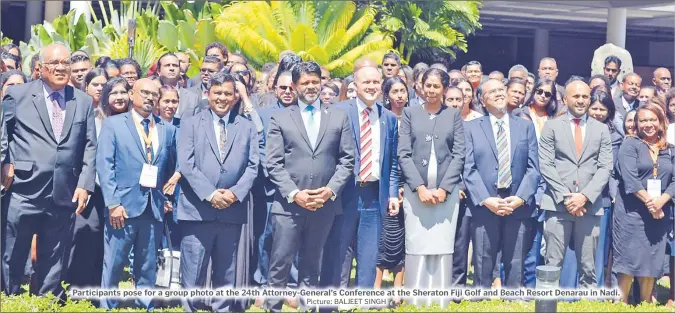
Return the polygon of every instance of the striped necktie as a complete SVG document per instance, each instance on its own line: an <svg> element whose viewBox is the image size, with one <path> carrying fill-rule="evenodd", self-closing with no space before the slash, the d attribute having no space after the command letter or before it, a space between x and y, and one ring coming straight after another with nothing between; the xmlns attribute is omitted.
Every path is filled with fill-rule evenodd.
<svg viewBox="0 0 675 313"><path fill-rule="evenodd" d="M369 116L371 112L372 108L367 108L363 110L361 127L360 128L360 152L362 156L360 164L359 179L362 182L367 182L372 174L372 131Z"/></svg>
<svg viewBox="0 0 675 313"><path fill-rule="evenodd" d="M496 144L497 142L498 156L499 167L498 174L498 188L507 188L511 185L512 177L510 168L508 142L507 139L507 134L504 127L504 121L499 120L501 121L497 121L498 130Z"/></svg>

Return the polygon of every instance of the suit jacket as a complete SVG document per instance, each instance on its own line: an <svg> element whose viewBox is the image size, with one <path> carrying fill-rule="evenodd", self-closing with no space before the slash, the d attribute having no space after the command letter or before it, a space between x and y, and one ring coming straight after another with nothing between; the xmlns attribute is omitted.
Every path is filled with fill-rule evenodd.
<svg viewBox="0 0 675 313"><path fill-rule="evenodd" d="M623 92L619 91L613 99L615 106L616 110L614 122L614 126L617 131L622 137L625 136L624 127L624 119L627 113L627 112L623 105ZM639 104L639 102L636 98L633 103L632 109L636 109Z"/></svg>
<svg viewBox="0 0 675 313"><path fill-rule="evenodd" d="M81 188L93 193L95 182L95 174L96 136L92 98L71 86L65 86L66 113L61 138L55 138L45 101L42 79L25 84L9 87L2 103L8 149L3 164L14 163L15 177L10 191L31 201L40 201L51 195L55 204L66 207L74 207L78 204L71 201L76 188Z"/></svg>
<svg viewBox="0 0 675 313"><path fill-rule="evenodd" d="M201 78L199 74L198 74L187 80L186 85L187 88L192 88L190 87L198 86L202 83Z"/></svg>
<svg viewBox="0 0 675 313"><path fill-rule="evenodd" d="M464 182L470 195L471 203L469 204L467 214L476 217L482 214L493 214L490 210L479 204L490 197L497 197L498 169L499 169L498 152L493 130L489 115L465 123L466 145L466 159L464 169ZM509 195L519 197L525 201L524 206L517 209L511 215L516 218L529 218L532 214L535 207L534 202L534 196L537 190L540 178L538 161L537 140L533 123L520 118L509 116L510 157L511 161L510 167L512 178Z"/></svg>
<svg viewBox="0 0 675 313"><path fill-rule="evenodd" d="M142 187L139 182L143 167L147 162L147 156L145 147L140 138L131 111L109 117L104 120L101 128L97 153L97 171L105 203L107 207L120 204L124 207L129 218L138 217L143 213L148 205L148 194L150 196L153 213L156 220L163 221L164 208L164 202L168 200L163 193L162 188L166 182L173 174L176 168L176 128L155 116L156 129L159 142L151 164L158 167L158 176L156 188Z"/></svg>
<svg viewBox="0 0 675 313"><path fill-rule="evenodd" d="M379 199L381 211L383 215L387 213L389 198L398 198L399 178L398 162L397 157L398 135L398 125L396 116L380 104L376 104L376 110L378 111L380 123L380 148L379 163L380 167L379 192ZM361 166L360 160L361 156L360 145L360 115L357 104L355 99L351 99L336 104L336 107L345 111L348 115L351 124L352 136L355 148L355 162L353 175L346 185L343 194L347 198L343 203L345 209L356 209L358 198L353 196L356 191L358 174Z"/></svg>
<svg viewBox="0 0 675 313"><path fill-rule="evenodd" d="M259 149L260 163L257 182L259 186L263 187L266 195L269 196L273 196L276 190L276 186L269 178L269 174L265 165L266 163L266 151L267 133L266 131L269 127L272 116L277 112L282 111L285 107L279 101L267 107L255 109L262 125L263 130L259 134Z"/></svg>
<svg viewBox="0 0 675 313"><path fill-rule="evenodd" d="M279 192L275 194L271 211L276 214L293 215L302 215L317 214L329 217L342 213L342 201L341 192L352 174L354 167L355 148L351 136L353 136L349 120L345 112L332 106L327 106L321 103L321 118L315 149L311 147L309 138L302 119L299 105L292 105L274 114L271 119L267 133L266 153L267 157L266 164L270 179L277 187ZM293 190L316 189L321 187L329 187L335 194L335 198L326 202L323 207L313 212L302 208L294 202L289 203L287 198Z"/></svg>
<svg viewBox="0 0 675 313"><path fill-rule="evenodd" d="M413 191L422 185L428 186L427 175L429 158L433 139L438 166L436 186L451 193L460 182L460 177L463 171L465 156L465 138L462 118L459 110L442 105L440 112L431 120L429 114L425 112L423 106L405 107L400 125L398 152L399 163L402 170L402 177Z"/></svg>
<svg viewBox="0 0 675 313"><path fill-rule="evenodd" d="M185 88L181 88L179 91L179 107L175 116L184 119L196 114L199 113L198 108L202 100L201 97L201 93L196 92L192 90Z"/></svg>
<svg viewBox="0 0 675 313"><path fill-rule="evenodd" d="M588 214L597 215L603 215L603 202L601 196L603 191L609 180L613 165L612 144L608 126L592 118L587 118L581 156L577 156L574 138L570 125L569 115L565 114L555 119L547 121L540 136L539 147L540 168L541 174L547 186L542 198L541 207L546 210L568 212L563 202L565 193L573 193L577 189L588 198L585 208Z"/></svg>
<svg viewBox="0 0 675 313"><path fill-rule="evenodd" d="M248 209L247 202L249 192L256 176L259 162L258 149L258 135L253 122L232 111L228 119L225 162L221 162L219 148L216 138L211 110L205 110L197 115L182 121L179 143L178 156L182 177L178 208L178 219L186 221L216 221L239 224L247 223ZM216 209L205 199L217 189L229 189L239 200L226 209Z"/></svg>

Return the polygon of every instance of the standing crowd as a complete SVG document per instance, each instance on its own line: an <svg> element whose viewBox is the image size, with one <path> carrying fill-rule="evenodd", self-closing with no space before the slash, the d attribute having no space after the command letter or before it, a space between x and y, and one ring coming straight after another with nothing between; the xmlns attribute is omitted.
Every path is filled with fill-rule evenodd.
<svg viewBox="0 0 675 313"><path fill-rule="evenodd" d="M62 281L75 288L117 289L128 265L135 288L154 288L165 256L178 256L182 289L258 286L265 288L380 288L391 273L394 288L442 289L466 285L469 266L474 266L474 288L535 288L535 267L544 264L562 268L560 284L565 288L619 287L624 302L654 301L655 281L668 274L671 280L668 304L672 306L675 262L672 197L675 193L675 93L669 69L657 68L650 82L634 72L621 75L621 60L611 55L604 60L604 74L590 77L572 76L563 86L557 83L558 65L554 58L543 58L535 72L517 64L506 73L495 71L486 76L480 63L474 60L453 71L441 63L404 66L396 53L387 53L382 60L358 59L351 76L333 79L328 70L289 51L282 52L277 63L267 63L258 74L241 54L231 52L218 41L206 46L202 64L192 64L186 53L166 53L144 74L136 60L99 57L94 64L88 55L57 43L44 47L30 62L30 78L24 75L19 47L10 44L0 51L2 111L1 171L2 197L2 290L9 295L19 294L28 280L32 294L65 296ZM181 299L186 310L241 311L254 304L276 313L285 304L310 310L301 298L259 298L254 301L218 297ZM393 306L405 301L418 305L452 300L418 298L390 300ZM105 309L117 309L120 299L103 297L96 303ZM156 300L140 297L135 304L152 310ZM187 77L190 66L200 66L200 75Z"/></svg>

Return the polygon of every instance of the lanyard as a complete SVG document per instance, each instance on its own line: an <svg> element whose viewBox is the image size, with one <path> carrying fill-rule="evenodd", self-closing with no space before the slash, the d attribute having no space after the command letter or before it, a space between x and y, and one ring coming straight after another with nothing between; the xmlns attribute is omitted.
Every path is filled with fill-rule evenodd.
<svg viewBox="0 0 675 313"><path fill-rule="evenodd" d="M136 127L139 132L140 133L143 140L146 148L146 152L148 163L152 163L152 133L155 127L154 119L151 117L148 119L150 120L149 127L149 134L146 134L145 131L141 125L140 122L135 122Z"/></svg>
<svg viewBox="0 0 675 313"><path fill-rule="evenodd" d="M658 174L658 158L659 150L658 148L654 149L649 143L645 142L647 144L649 151L650 157L652 160L653 164L652 175L653 173L653 178L656 179Z"/></svg>

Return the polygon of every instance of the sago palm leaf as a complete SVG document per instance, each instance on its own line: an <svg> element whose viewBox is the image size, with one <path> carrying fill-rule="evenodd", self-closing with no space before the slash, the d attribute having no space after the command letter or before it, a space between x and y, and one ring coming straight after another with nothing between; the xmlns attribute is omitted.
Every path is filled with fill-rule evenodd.
<svg viewBox="0 0 675 313"><path fill-rule="evenodd" d="M333 3L333 5L327 7L320 17L317 27L317 33L320 43L324 44L330 37L334 33L338 30L347 28L356 10L356 4L350 1L338 1Z"/></svg>
<svg viewBox="0 0 675 313"><path fill-rule="evenodd" d="M391 48L392 42L390 38L386 37L383 40L366 43L360 45L352 49L346 53L336 60L325 66L330 70L332 66L333 62L340 60L352 62L354 61L363 55L371 52L383 49L387 49Z"/></svg>
<svg viewBox="0 0 675 313"><path fill-rule="evenodd" d="M327 64L329 61L329 57L327 53L322 47L317 45L307 51L308 57L308 59L316 62L320 64ZM302 59L305 60L305 58Z"/></svg>
<svg viewBox="0 0 675 313"><path fill-rule="evenodd" d="M346 29L339 29L331 35L331 36L323 45L323 50L326 51L331 58L340 53L344 48L344 37L346 33Z"/></svg>
<svg viewBox="0 0 675 313"><path fill-rule="evenodd" d="M310 25L314 29L316 20L316 10L314 1L299 1L297 2L292 2L296 13L297 18L297 22L300 24Z"/></svg>
<svg viewBox="0 0 675 313"><path fill-rule="evenodd" d="M360 41L363 36L367 31L374 20L376 11L371 7L366 7L361 10L363 10L363 15L350 26L347 30L343 38L343 44L344 48L340 51L336 53L338 54L342 52L347 49L350 49L356 46Z"/></svg>
<svg viewBox="0 0 675 313"><path fill-rule="evenodd" d="M297 24L291 35L291 47L294 51L298 52L302 51L306 51L317 45L318 43L317 35L311 27L307 25L303 24Z"/></svg>
<svg viewBox="0 0 675 313"><path fill-rule="evenodd" d="M288 1L271 1L270 6L272 10L272 14L276 20L276 24L279 25L279 32L281 36L290 36L291 30L294 29L297 22L292 7Z"/></svg>
<svg viewBox="0 0 675 313"><path fill-rule="evenodd" d="M167 52L162 46L156 44L154 40L141 33L136 33L136 39L133 58L139 63L144 74L157 59L163 54ZM96 58L105 55L115 59L125 58L129 57L128 35L126 33L114 41L109 50L101 50L99 55L95 55Z"/></svg>
<svg viewBox="0 0 675 313"><path fill-rule="evenodd" d="M257 32L246 25L235 21L220 21L216 26L216 35L218 39L222 41L231 48L241 50L254 65L259 66L270 60L276 59L280 51L274 44L263 37Z"/></svg>

